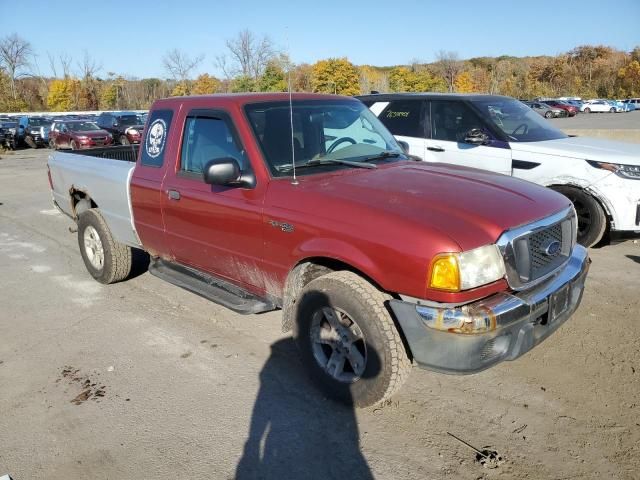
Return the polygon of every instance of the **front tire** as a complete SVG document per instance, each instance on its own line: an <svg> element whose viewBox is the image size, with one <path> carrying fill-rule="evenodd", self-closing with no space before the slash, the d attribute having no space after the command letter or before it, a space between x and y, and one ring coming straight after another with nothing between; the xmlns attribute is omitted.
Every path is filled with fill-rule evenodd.
<svg viewBox="0 0 640 480"><path fill-rule="evenodd" d="M366 407L384 402L400 389L406 380L411 369L411 363L398 330L384 303L391 298L357 275L347 271L331 272L314 280L304 288L296 305L294 335L304 364L316 384L330 397L343 403L360 407Z"/></svg>
<svg viewBox="0 0 640 480"><path fill-rule="evenodd" d="M588 248L595 245L601 241L606 231L607 225L607 218L603 208L596 199L583 190L571 187L555 187L554 189L568 198L573 204L578 217L578 227L577 242Z"/></svg>
<svg viewBox="0 0 640 480"><path fill-rule="evenodd" d="M77 150L78 148L78 146L76 142L75 141L71 141L70 146L71 149L73 150Z"/></svg>
<svg viewBox="0 0 640 480"><path fill-rule="evenodd" d="M111 284L125 279L131 273L132 259L132 252L131 248L116 241L111 234L108 226L99 211L95 209L90 209L80 214L78 221L78 243L83 260L87 269L94 279L103 284Z"/></svg>

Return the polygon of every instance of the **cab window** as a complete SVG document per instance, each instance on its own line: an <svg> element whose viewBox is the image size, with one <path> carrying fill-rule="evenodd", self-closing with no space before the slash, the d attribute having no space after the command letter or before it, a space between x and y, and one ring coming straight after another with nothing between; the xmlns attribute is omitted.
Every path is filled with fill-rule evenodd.
<svg viewBox="0 0 640 480"><path fill-rule="evenodd" d="M482 129L484 125L479 116L468 106L464 103L459 101L443 100L436 100L431 102L431 124L432 138L439 140L457 142L462 142L469 131L475 128Z"/></svg>
<svg viewBox="0 0 640 480"><path fill-rule="evenodd" d="M393 135L397 135L420 138L426 138L428 133L424 112L425 102L420 100L399 100L395 101L391 101L378 117Z"/></svg>
<svg viewBox="0 0 640 480"><path fill-rule="evenodd" d="M186 120L182 143L180 171L184 173L202 175L205 164L210 160L228 157L234 158L238 163L241 169L245 169L247 164L244 153L231 128L228 120L224 118L189 116Z"/></svg>

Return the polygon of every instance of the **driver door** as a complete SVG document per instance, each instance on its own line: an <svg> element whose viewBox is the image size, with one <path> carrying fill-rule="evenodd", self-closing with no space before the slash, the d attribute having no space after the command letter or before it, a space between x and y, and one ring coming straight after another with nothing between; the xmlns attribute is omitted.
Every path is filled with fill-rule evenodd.
<svg viewBox="0 0 640 480"><path fill-rule="evenodd" d="M487 170L511 176L512 155L508 143L495 139L480 116L465 103L459 100L433 100L429 102L431 136L426 140L425 161L436 162L442 162ZM488 145L474 145L463 141L470 129L479 129L490 136Z"/></svg>

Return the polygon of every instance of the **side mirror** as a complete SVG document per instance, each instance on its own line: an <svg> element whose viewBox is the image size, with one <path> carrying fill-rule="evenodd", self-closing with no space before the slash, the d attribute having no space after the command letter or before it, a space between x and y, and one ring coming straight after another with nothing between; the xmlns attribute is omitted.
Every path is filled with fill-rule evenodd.
<svg viewBox="0 0 640 480"><path fill-rule="evenodd" d="M225 185L236 184L240 182L241 174L240 168L237 161L230 157L226 157L210 160L205 164L203 174L205 183L213 185Z"/></svg>
<svg viewBox="0 0 640 480"><path fill-rule="evenodd" d="M484 145L488 144L490 140L489 136L480 129L474 128L469 131L465 136L464 141L467 143L474 145Z"/></svg>
<svg viewBox="0 0 640 480"><path fill-rule="evenodd" d="M406 141L396 140L398 144L402 149L404 153L408 155L409 153L410 147L408 143Z"/></svg>

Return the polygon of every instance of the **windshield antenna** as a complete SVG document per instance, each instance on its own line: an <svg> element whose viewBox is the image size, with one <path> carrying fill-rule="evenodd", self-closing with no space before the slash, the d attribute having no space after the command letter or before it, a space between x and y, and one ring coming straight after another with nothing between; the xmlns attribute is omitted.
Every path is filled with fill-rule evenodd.
<svg viewBox="0 0 640 480"><path fill-rule="evenodd" d="M291 63L289 43L288 32L288 27L285 29L286 33L287 49L289 58L288 59L288 82L289 104L290 121L291 135L291 144L292 166L293 177L292 180L292 185L298 185L299 183L296 176L295 151L294 141L293 120L292 98L291 77Z"/></svg>

